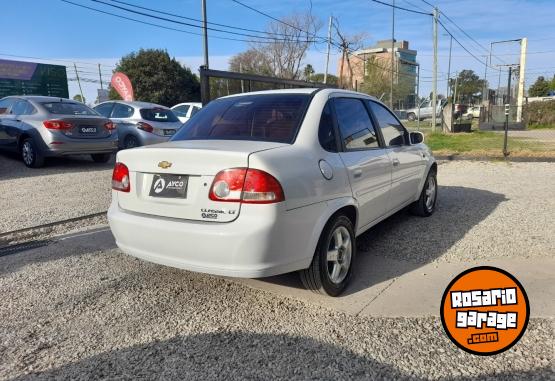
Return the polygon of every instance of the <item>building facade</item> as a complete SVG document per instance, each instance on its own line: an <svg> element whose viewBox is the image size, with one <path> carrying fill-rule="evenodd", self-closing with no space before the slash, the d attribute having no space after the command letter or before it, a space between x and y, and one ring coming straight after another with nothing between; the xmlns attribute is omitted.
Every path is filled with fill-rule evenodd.
<svg viewBox="0 0 555 381"><path fill-rule="evenodd" d="M409 42L404 40L402 41L394 41L393 46L393 65L392 62L392 40L378 41L375 46L358 50L350 54L348 61L344 57L340 57L337 67L339 78L344 87L360 90L368 74L369 64L382 73L384 78L390 78L393 72L393 79L396 96L395 108L412 107L416 100L417 68L416 56L418 51L409 49ZM371 94L373 95L380 96L379 94Z"/></svg>

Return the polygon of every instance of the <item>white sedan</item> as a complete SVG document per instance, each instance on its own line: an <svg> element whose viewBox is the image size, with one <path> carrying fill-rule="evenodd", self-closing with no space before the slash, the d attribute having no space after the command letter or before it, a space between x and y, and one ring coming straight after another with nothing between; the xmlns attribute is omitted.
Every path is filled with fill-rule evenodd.
<svg viewBox="0 0 555 381"><path fill-rule="evenodd" d="M184 123L186 122L195 114L202 108L202 103L196 102L184 102L186 103L181 103L174 106L171 109L181 122Z"/></svg>
<svg viewBox="0 0 555 381"><path fill-rule="evenodd" d="M339 295L347 286L356 262L356 237L387 217L408 206L416 215L429 216L434 212L437 192L437 165L420 132L408 132L391 111L375 98L359 93L334 89L289 89L228 96L211 102L188 122L188 128L182 129L167 143L118 152L112 180L113 195L108 214L110 227L122 252L153 262L194 271L226 276L254 278L299 271L304 285L315 291L334 296Z"/></svg>

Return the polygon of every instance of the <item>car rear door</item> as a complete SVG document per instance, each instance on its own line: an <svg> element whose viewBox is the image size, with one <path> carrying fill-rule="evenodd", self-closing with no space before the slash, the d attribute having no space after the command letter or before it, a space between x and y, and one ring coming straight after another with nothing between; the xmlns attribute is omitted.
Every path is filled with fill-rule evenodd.
<svg viewBox="0 0 555 381"><path fill-rule="evenodd" d="M7 98L0 100L0 148L8 148L13 146L14 139L11 134L11 130L15 122L14 119L16 118L10 112L13 106L16 101L16 98Z"/></svg>
<svg viewBox="0 0 555 381"><path fill-rule="evenodd" d="M401 123L393 113L380 103L373 101L367 101L374 116L379 126L387 151L392 163L392 172L391 191L388 208L390 210L397 209L414 200L419 190L419 185L424 173L426 165L426 160L424 152L418 146L410 144L408 133Z"/></svg>
<svg viewBox="0 0 555 381"><path fill-rule="evenodd" d="M381 145L379 137L363 99L346 97L335 97L333 101L338 128L341 138L342 151L340 156L348 172L352 192L359 205L359 227L362 228L383 216L386 211L389 190L391 185L391 163L386 151Z"/></svg>

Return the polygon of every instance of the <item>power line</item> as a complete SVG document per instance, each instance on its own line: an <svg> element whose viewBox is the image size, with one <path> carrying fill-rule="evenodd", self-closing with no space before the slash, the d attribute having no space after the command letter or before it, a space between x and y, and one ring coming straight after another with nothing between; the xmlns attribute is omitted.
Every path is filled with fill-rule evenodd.
<svg viewBox="0 0 555 381"><path fill-rule="evenodd" d="M433 15L432 13L419 11L395 5L383 2L379 0L370 0L370 1L383 5L397 9L418 14L430 16L434 16Z"/></svg>
<svg viewBox="0 0 555 381"><path fill-rule="evenodd" d="M60 0L60 1L79 7L94 11L96 12L131 21L145 25L153 26L159 28L174 31L191 35L202 36L202 34L200 33L193 32L162 25L141 20L113 13L73 2L68 0ZM234 38L230 37L216 36L209 36L213 38L231 41L265 43L272 42L274 41L255 41L251 40Z"/></svg>
<svg viewBox="0 0 555 381"><path fill-rule="evenodd" d="M135 10L117 5L108 3L101 0L91 0L91 1L109 6L118 9L128 12L155 19L172 23L191 27L199 29L203 28L202 26L180 21L174 20L164 17L157 16L147 13ZM273 41L291 41L291 39L277 38L276 37L262 36L238 32L235 32L217 28L208 27L205 29L217 32L240 36L253 38L260 39L265 39ZM316 42L314 41L308 41L311 42Z"/></svg>
<svg viewBox="0 0 555 381"><path fill-rule="evenodd" d="M173 17L197 22L202 23L202 20L185 16L183 15L174 14L167 12L155 9L128 3L123 1L117 0L108 0L115 3L122 4L149 11ZM280 33L269 32L246 28L229 25L213 22L207 21L207 24L228 28L233 29L251 32L264 34L284 36L288 36L287 35Z"/></svg>
<svg viewBox="0 0 555 381"><path fill-rule="evenodd" d="M30 56L25 56L9 54L0 52L0 56L12 57L17 58L34 59L46 61L61 62L75 63L85 65L92 65L97 66L99 63L86 62L80 61L74 61L61 59L45 58ZM100 63L100 65L103 66L111 67L115 67L115 65L108 64L104 64Z"/></svg>

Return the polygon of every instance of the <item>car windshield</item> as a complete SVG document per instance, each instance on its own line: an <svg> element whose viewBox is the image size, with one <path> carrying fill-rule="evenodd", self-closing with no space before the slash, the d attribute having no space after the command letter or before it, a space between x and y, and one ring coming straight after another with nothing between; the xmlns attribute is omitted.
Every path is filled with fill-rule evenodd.
<svg viewBox="0 0 555 381"><path fill-rule="evenodd" d="M46 108L48 112L52 114L67 115L99 115L97 112L85 105L80 103L68 102L46 102L41 104Z"/></svg>
<svg viewBox="0 0 555 381"><path fill-rule="evenodd" d="M200 110L190 119L185 128L181 129L171 140L215 139L242 140L257 140L287 143L291 144L294 140L308 104L310 98L309 94L280 94L278 95L262 95L240 96L215 100Z"/></svg>
<svg viewBox="0 0 555 381"><path fill-rule="evenodd" d="M152 108L148 109L144 108L140 110L140 112L142 118L148 121L163 122L177 122L179 121L172 110L160 108Z"/></svg>

